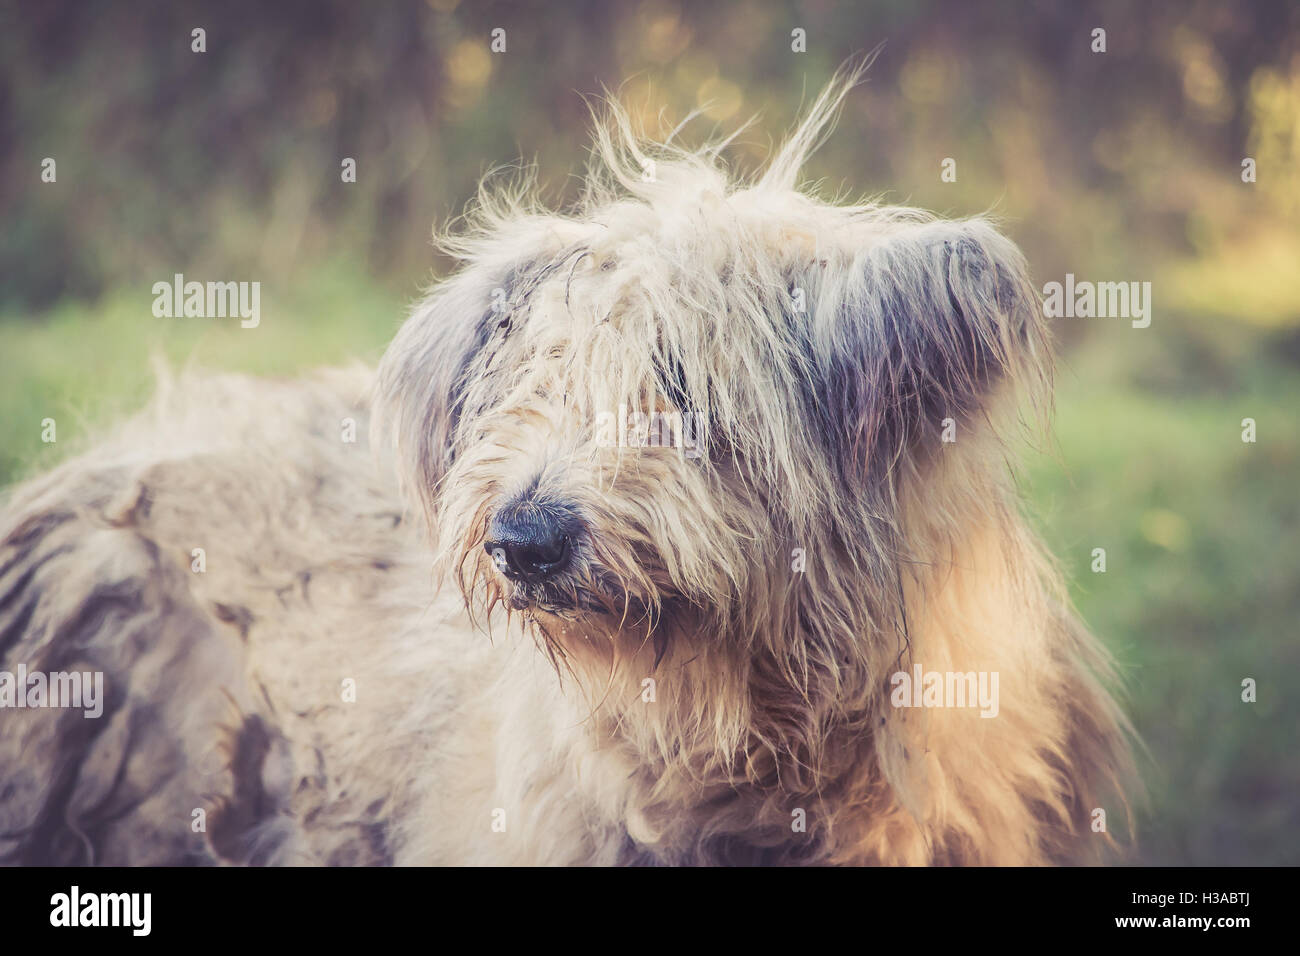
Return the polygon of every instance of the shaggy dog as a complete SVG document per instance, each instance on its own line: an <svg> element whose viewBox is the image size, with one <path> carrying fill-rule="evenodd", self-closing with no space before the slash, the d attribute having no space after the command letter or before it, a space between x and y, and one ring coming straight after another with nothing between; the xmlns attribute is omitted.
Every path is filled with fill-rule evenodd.
<svg viewBox="0 0 1300 956"><path fill-rule="evenodd" d="M717 153L638 141L617 109L600 127L583 201L564 216L533 206L525 189L485 189L467 223L445 241L462 265L414 310L373 376L361 368L283 384L226 375L164 382L152 409L96 449L17 489L0 526L0 671L104 674L103 716L14 698L0 712L0 859L13 863L644 863L1031 864L1087 859L1111 839L1096 823L1123 803L1118 784L1128 764L1127 726L1109 694L1107 657L1070 611L1057 571L1021 516L1007 458L1024 408L1040 423L1050 400L1050 338L1021 254L985 220L944 221L909 208L834 204L797 188L799 171L853 84L853 75L830 86L760 176L732 181Z"/></svg>

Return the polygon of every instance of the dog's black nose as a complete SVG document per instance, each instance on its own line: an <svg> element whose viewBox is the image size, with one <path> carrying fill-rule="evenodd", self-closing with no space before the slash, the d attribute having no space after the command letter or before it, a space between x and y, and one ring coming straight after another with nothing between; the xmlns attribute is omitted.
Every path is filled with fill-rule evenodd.
<svg viewBox="0 0 1300 956"><path fill-rule="evenodd" d="M563 571L569 564L572 552L573 519L564 509L527 501L506 506L497 511L490 521L484 547L498 570L508 578L534 583L539 583Z"/></svg>

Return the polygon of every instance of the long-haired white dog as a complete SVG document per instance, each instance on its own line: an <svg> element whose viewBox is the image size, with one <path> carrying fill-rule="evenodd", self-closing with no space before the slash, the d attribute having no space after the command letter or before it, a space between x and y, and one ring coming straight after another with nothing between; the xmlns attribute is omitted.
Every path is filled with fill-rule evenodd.
<svg viewBox="0 0 1300 956"><path fill-rule="evenodd" d="M468 222L445 241L463 264L415 309L374 375L361 368L283 384L226 375L164 383L152 409L92 451L17 489L0 524L0 748L0 860L16 863L308 862L327 863L1039 863L1083 859L1110 841L1098 821L1124 804L1118 785L1129 763L1126 724L1107 691L1107 657L1073 615L1051 562L1021 516L1006 461L1021 409L1049 406L1050 339L1021 254L985 220L944 221L908 208L832 204L797 188L799 172L853 81L831 86L760 176L733 181L713 149L689 150L637 141L617 110L602 124L583 202L563 216L534 207L524 190L485 188ZM34 676L103 673L102 717L32 698Z"/></svg>

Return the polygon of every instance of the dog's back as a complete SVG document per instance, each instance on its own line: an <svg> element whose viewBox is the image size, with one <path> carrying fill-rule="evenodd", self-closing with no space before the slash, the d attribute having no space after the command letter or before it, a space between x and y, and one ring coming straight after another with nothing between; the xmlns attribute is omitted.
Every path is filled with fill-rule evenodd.
<svg viewBox="0 0 1300 956"><path fill-rule="evenodd" d="M385 825L402 798L399 767L419 758L408 740L389 756L411 699L454 704L446 668L421 666L426 637L409 632L429 601L428 562L368 447L363 396L369 374L356 370L298 383L269 383L231 375L165 383L152 407L105 444L16 490L0 521L0 673L84 674L89 698L94 674L103 673L99 715L34 694L27 680L0 714L0 862L135 864L232 861L382 862L391 858ZM427 722L445 708L431 705L421 718Z"/></svg>

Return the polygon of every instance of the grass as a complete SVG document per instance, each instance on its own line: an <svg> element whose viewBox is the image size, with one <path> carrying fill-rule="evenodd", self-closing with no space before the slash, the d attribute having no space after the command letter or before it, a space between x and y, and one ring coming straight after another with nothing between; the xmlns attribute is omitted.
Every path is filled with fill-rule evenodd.
<svg viewBox="0 0 1300 956"><path fill-rule="evenodd" d="M1128 681L1130 713L1153 758L1144 768L1151 800L1138 826L1142 861L1154 864L1241 865L1297 863L1300 775L1294 753L1300 711L1289 683L1300 671L1300 648L1294 625L1300 614L1296 543L1300 522L1296 477L1300 470L1300 435L1294 426L1294 410L1300 406L1300 382L1292 371L1257 354L1237 390L1191 396L1114 383L1098 387L1093 368L1108 361L1105 345L1081 356L1058 390L1057 434L1061 461L1040 457L1028 469L1029 496L1049 543L1064 565L1077 607L1114 652ZM1257 421L1257 442L1243 444L1241 421L1249 416ZM1257 682L1257 703L1242 703L1244 678ZM1093 548L1106 549L1106 573L1093 573Z"/></svg>
<svg viewBox="0 0 1300 956"><path fill-rule="evenodd" d="M0 485L45 468L85 443L100 428L143 406L153 389L152 357L157 355L177 367L188 361L205 368L243 371L266 376L290 375L303 369L357 359L376 360L403 317L406 302L344 268L315 273L310 280L283 284L295 292L283 296L263 286L259 327L243 330L237 318L155 318L152 313L153 296L148 286L119 291L93 306L67 303L37 321L11 316L0 318L0 354L5 372L0 378ZM55 419L57 440L53 445L42 442L42 421Z"/></svg>
<svg viewBox="0 0 1300 956"><path fill-rule="evenodd" d="M1296 542L1300 537L1296 474L1300 473L1300 437L1294 423L1300 389L1295 370L1238 329L1189 324L1134 332L1119 326L1098 328L1070 355L1057 389L1057 454L1029 460L1023 477L1030 507L1068 575L1076 603L1090 625L1114 651L1128 683L1130 712L1152 755L1145 769L1151 799L1139 820L1140 860L1156 864L1275 864L1300 862L1300 770L1293 754L1300 713L1288 682L1300 673L1300 592ZM124 290L95 306L68 304L39 319L0 317L0 484L47 467L113 420L143 405L151 390L150 355L267 375L286 375L307 367L378 356L404 312L401 299L342 267L286 286L306 291L286 297L264 288L261 328L243 331L233 319L155 319L148 289ZM41 443L41 421L51 416L59 423L57 445ZM1243 704L1241 681L1249 676L1258 683L1258 702ZM1241 442L1241 419L1257 421L1257 442ZM1092 572L1093 548L1106 549L1106 573Z"/></svg>

